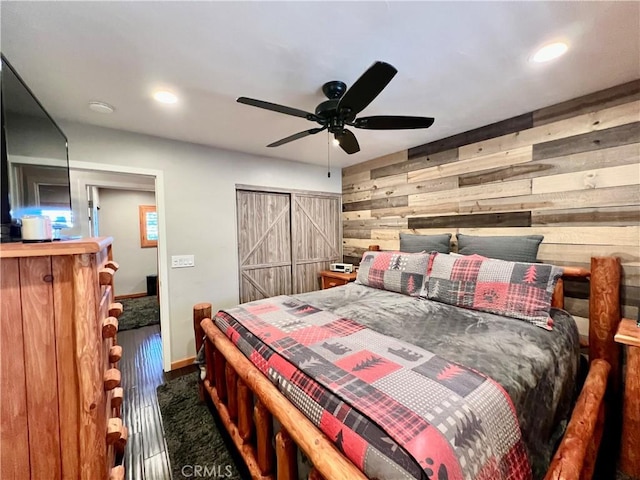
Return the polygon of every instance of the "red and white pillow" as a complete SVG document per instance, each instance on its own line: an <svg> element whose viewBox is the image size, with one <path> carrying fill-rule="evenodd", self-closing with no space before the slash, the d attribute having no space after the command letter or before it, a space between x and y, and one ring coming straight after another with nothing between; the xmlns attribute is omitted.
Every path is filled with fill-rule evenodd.
<svg viewBox="0 0 640 480"><path fill-rule="evenodd" d="M428 299L461 307L488 312L523 320L551 331L553 322L549 315L553 291L558 280L562 275L563 269L552 265L532 263L512 262L487 258L476 255L470 256L455 256L434 253L428 272Z"/></svg>
<svg viewBox="0 0 640 480"><path fill-rule="evenodd" d="M364 253L358 269L357 282L366 286L401 293L412 296L425 295L423 289L430 257L430 253L406 253L391 251L369 251Z"/></svg>

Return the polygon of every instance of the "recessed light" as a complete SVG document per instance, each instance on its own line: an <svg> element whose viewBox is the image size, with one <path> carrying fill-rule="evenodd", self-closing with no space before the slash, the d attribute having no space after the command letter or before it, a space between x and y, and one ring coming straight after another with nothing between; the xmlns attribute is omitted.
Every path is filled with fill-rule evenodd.
<svg viewBox="0 0 640 480"><path fill-rule="evenodd" d="M154 93L153 98L157 101L162 103L171 104L177 103L178 99L176 95L171 92L165 90L161 90Z"/></svg>
<svg viewBox="0 0 640 480"><path fill-rule="evenodd" d="M542 47L531 57L531 61L538 63L546 62L557 58L561 56L568 51L568 45L563 42L555 42Z"/></svg>
<svg viewBox="0 0 640 480"><path fill-rule="evenodd" d="M110 105L106 103L97 101L92 101L90 102L89 103L89 107L92 111L100 113L108 114L113 113L115 109Z"/></svg>

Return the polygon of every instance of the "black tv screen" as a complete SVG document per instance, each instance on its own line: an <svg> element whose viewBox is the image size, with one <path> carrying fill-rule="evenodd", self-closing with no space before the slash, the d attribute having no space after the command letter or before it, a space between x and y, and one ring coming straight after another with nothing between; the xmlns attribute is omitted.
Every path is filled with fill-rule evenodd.
<svg viewBox="0 0 640 480"><path fill-rule="evenodd" d="M19 240L19 228L11 228L13 234L8 234L9 225L18 226L22 217L26 215L43 215L49 217L55 230L59 230L72 227L72 217L68 161L67 138L4 56L2 54L1 86L2 104L2 183L1 201L2 241Z"/></svg>

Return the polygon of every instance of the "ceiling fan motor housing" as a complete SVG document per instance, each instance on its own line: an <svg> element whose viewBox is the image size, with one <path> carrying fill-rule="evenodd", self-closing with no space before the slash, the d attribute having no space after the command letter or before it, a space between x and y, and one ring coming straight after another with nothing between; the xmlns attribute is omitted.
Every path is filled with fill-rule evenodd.
<svg viewBox="0 0 640 480"><path fill-rule="evenodd" d="M336 100L342 97L346 91L346 84L341 81L331 81L323 84L322 90L326 97L332 100Z"/></svg>

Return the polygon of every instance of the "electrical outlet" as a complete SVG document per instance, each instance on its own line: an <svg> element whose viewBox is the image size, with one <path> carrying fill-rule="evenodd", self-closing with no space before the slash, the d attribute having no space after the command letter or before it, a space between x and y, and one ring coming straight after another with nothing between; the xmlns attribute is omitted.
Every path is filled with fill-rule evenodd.
<svg viewBox="0 0 640 480"><path fill-rule="evenodd" d="M171 268L180 268L191 267L195 266L194 255L175 255L171 257Z"/></svg>

